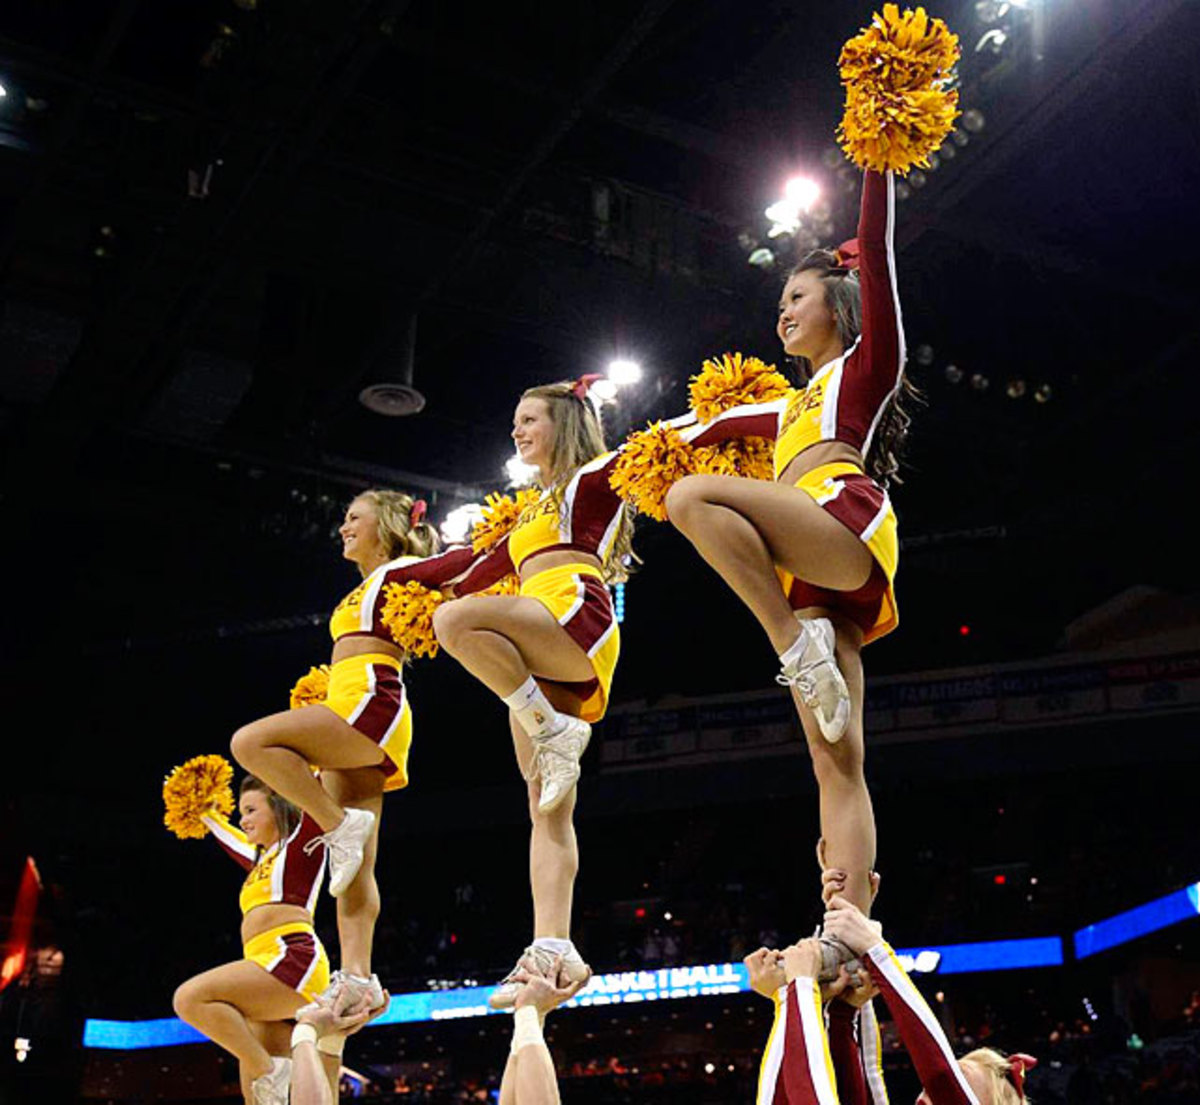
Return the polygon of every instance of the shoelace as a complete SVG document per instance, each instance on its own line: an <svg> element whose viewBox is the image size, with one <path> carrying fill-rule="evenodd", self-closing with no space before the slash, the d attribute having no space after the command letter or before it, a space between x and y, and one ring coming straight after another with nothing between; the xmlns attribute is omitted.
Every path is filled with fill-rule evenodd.
<svg viewBox="0 0 1200 1105"><path fill-rule="evenodd" d="M319 847L326 847L328 850L328 843L326 839L327 834L320 834L312 839L304 845L303 849L304 855L310 855Z"/></svg>
<svg viewBox="0 0 1200 1105"><path fill-rule="evenodd" d="M782 686L795 686L800 692L802 698L807 705L813 705L812 700L816 699L816 683L812 672L819 665L827 662L824 658L802 665L792 676L780 671L775 677L776 682Z"/></svg>

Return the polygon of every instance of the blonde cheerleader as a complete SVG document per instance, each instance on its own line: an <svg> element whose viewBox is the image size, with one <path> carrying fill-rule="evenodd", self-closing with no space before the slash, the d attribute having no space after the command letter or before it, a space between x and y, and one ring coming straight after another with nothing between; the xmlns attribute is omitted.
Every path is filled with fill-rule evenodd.
<svg viewBox="0 0 1200 1105"><path fill-rule="evenodd" d="M383 991L371 968L374 929L381 907L375 872L383 793L408 785L407 760L412 734L412 713L401 674L406 654L382 623L383 588L397 569L438 549L437 534L425 520L425 503L399 491L369 490L356 497L348 506L340 531L344 557L357 565L364 580L337 605L330 620L333 648L327 688L305 706L265 717L236 731L231 746L236 760L301 809L324 831L320 839L328 851L331 893L338 899L340 966L329 986L342 986L356 1001L366 994L371 1009L383 1003ZM300 685L292 696L303 701Z"/></svg>

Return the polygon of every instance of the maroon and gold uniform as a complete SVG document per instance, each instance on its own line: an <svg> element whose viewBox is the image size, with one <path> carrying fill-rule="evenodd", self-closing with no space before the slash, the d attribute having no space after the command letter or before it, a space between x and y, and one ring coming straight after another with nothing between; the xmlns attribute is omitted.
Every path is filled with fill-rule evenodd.
<svg viewBox="0 0 1200 1105"><path fill-rule="evenodd" d="M248 872L238 900L244 916L259 906L274 904L296 905L312 914L324 876L326 861L325 849L307 847L320 833L319 827L305 814L288 838L264 849L252 845L241 831L221 815L211 811L202 816L217 843ZM309 920L278 925L247 940L243 950L244 958L260 965L272 975L312 1001L329 985L330 971L329 959Z"/></svg>
<svg viewBox="0 0 1200 1105"><path fill-rule="evenodd" d="M774 469L777 480L795 457L814 444L838 441L849 445L866 457L886 406L901 386L905 352L901 313L896 291L893 242L895 198L892 174L865 173L858 233L862 326L860 336L844 354L821 367L804 387L774 401L732 408L706 423L697 423L694 413L672 421L685 441L696 447L714 445L733 437L763 437L775 441ZM893 587L898 557L897 521L886 490L851 463L824 464L802 475L796 484L865 543L878 566L868 583L856 593L836 592L808 585L780 569L779 577L793 607L828 606L841 610L863 627L866 642L890 632L899 622Z"/></svg>
<svg viewBox="0 0 1200 1105"><path fill-rule="evenodd" d="M609 476L618 454L611 451L582 466L557 497L547 490L535 504L525 510L512 530L491 548L478 554L468 546L453 548L435 556L399 567L384 566L381 585L416 581L434 589L453 584L456 595L467 595L485 589L517 570L535 553L566 550L583 553L604 562L618 535L625 504L610 487ZM543 604L590 659L595 678L572 688L583 702L581 717L590 723L603 717L619 652L619 634L610 594L598 569L584 561L550 567L522 580L519 593Z"/></svg>
<svg viewBox="0 0 1200 1105"><path fill-rule="evenodd" d="M838 1105L840 1084L843 1089L842 1101L861 1100L863 1090L848 1059L844 1024L835 1026L831 1012L830 1037L826 1035L818 986L811 979L799 978L781 988L776 997L776 1016L761 1065L757 1105ZM889 1008L901 1040L931 1105L980 1105L954 1056L941 1024L886 943L877 944L861 958ZM887 1099L878 1062L878 1034L869 1005L864 1007L860 1036L864 1051L862 1070L867 1091L875 1105L884 1105ZM839 1059L836 1077L830 1049L831 1038L839 1033Z"/></svg>

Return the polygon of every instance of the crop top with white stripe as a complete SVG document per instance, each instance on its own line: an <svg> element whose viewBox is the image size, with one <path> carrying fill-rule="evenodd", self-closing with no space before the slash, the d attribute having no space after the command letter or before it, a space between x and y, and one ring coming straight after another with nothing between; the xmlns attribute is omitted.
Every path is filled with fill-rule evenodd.
<svg viewBox="0 0 1200 1105"><path fill-rule="evenodd" d="M826 364L803 387L771 402L735 407L700 425L693 413L671 420L686 441L696 447L713 445L733 437L759 436L775 440L774 468L777 479L795 457L813 444L830 441L846 442L866 458L886 404L900 388L905 357L901 312L895 284L894 231L895 199L893 174L865 173L858 236L862 330L854 344L838 358Z"/></svg>
<svg viewBox="0 0 1200 1105"><path fill-rule="evenodd" d="M325 873L326 851L322 845L307 851L306 846L320 834L320 828L308 815L302 814L300 822L287 838L267 848L259 848L249 842L244 833L223 816L211 811L201 816L217 843L237 862L249 872L238 897L243 916L258 906L270 904L292 904L313 912Z"/></svg>
<svg viewBox="0 0 1200 1105"><path fill-rule="evenodd" d="M548 551L573 550L604 562L617 538L625 505L610 485L609 478L619 452L607 452L580 467L564 489L558 502L547 489L536 503L524 511L515 526L491 548L477 553L469 546L456 547L417 561L392 561L363 583L372 585L377 606L382 609L382 588L388 584L415 581L433 589L452 584L458 596L486 589L519 568L529 557ZM379 625L373 635L387 637L387 632Z"/></svg>

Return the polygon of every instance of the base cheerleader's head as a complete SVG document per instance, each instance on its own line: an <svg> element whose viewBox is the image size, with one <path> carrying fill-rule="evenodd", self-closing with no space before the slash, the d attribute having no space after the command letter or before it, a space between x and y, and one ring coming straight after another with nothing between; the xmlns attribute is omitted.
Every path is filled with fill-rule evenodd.
<svg viewBox="0 0 1200 1105"><path fill-rule="evenodd" d="M287 839L299 824L301 817L300 811L256 776L248 775L242 779L239 789L239 803L244 821L248 806L245 800L250 795L261 798L265 803L273 821L275 832L274 841L252 840L258 847L268 847L274 842Z"/></svg>
<svg viewBox="0 0 1200 1105"><path fill-rule="evenodd" d="M1014 1053L1007 1056L994 1049L985 1047L977 1049L963 1056L959 1062L968 1081L982 1105L1032 1105L1025 1096L1025 1080L1027 1072L1037 1065L1037 1058L1023 1053Z"/></svg>
<svg viewBox="0 0 1200 1105"><path fill-rule="evenodd" d="M366 509L374 516L377 541L385 562L404 556L425 557L437 552L440 544L437 531L426 519L427 503L407 493L386 489L370 489L360 493L351 505Z"/></svg>

